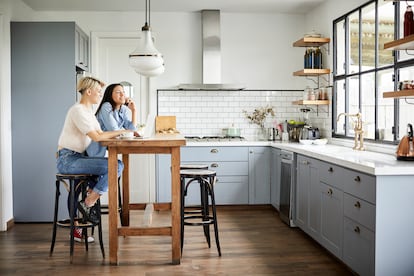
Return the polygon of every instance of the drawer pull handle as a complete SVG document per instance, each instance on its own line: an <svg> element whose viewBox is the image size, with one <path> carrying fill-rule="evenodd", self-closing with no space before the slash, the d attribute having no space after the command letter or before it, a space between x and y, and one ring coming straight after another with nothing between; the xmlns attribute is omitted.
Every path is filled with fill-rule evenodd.
<svg viewBox="0 0 414 276"><path fill-rule="evenodd" d="M355 234L356 233L360 233L360 229L357 225L354 229Z"/></svg>
<svg viewBox="0 0 414 276"><path fill-rule="evenodd" d="M334 171L332 167L331 166L328 170L329 172L333 172Z"/></svg>
<svg viewBox="0 0 414 276"><path fill-rule="evenodd" d="M333 190L330 188L329 188L327 193L328 195L332 195L333 194Z"/></svg>
<svg viewBox="0 0 414 276"><path fill-rule="evenodd" d="M213 168L217 168L219 165L216 163L212 163L214 164L211 164L212 169Z"/></svg>
<svg viewBox="0 0 414 276"><path fill-rule="evenodd" d="M360 208L361 206L360 202L358 201L353 205L357 208Z"/></svg>
<svg viewBox="0 0 414 276"><path fill-rule="evenodd" d="M356 176L354 179L354 181L359 182L361 181L360 176Z"/></svg>
<svg viewBox="0 0 414 276"><path fill-rule="evenodd" d="M307 165L311 163L308 161L302 161L302 164Z"/></svg>
<svg viewBox="0 0 414 276"><path fill-rule="evenodd" d="M218 153L218 149L211 149L211 151L209 152L214 153Z"/></svg>

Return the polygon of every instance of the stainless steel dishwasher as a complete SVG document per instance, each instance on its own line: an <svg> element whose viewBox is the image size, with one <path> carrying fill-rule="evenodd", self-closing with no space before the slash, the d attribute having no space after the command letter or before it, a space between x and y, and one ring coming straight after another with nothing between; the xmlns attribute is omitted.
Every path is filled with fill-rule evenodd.
<svg viewBox="0 0 414 276"><path fill-rule="evenodd" d="M285 150L281 150L281 158L280 191L280 208L279 212L281 220L293 228L295 226L293 222L294 208L295 185L296 173L296 157L295 153Z"/></svg>

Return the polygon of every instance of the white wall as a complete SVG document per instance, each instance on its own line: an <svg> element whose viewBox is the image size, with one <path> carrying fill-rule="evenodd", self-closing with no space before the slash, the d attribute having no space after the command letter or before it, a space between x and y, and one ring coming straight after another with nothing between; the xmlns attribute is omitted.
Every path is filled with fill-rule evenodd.
<svg viewBox="0 0 414 276"><path fill-rule="evenodd" d="M365 1L355 1L330 0L308 16L280 14L254 14L222 13L221 18L223 82L232 83L242 83L252 89L303 89L305 80L301 78L293 77L291 73L303 67L303 50L293 48L291 43L298 39L310 28L331 35L332 19ZM144 13L121 12L34 12L18 0L1 0L0 5L0 12L3 18L1 37L1 55L0 86L1 108L0 119L1 135L0 146L1 162L0 173L1 201L0 230L5 230L6 222L13 218L11 158L10 77L10 21L75 21L87 33L94 31L121 31L126 32L139 30L144 22ZM156 88L170 88L180 83L195 83L201 81L201 19L199 13L151 13L151 23L156 39L156 47L164 56L166 64L166 73L152 81L151 88L154 92Z"/></svg>

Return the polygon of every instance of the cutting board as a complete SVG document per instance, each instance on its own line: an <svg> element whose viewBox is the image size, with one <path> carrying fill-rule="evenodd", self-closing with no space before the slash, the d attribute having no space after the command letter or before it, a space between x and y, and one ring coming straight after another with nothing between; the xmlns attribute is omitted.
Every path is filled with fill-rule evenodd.
<svg viewBox="0 0 414 276"><path fill-rule="evenodd" d="M158 133L160 131L172 129L175 129L176 127L176 116L158 116L157 115L155 124L156 126L156 132Z"/></svg>

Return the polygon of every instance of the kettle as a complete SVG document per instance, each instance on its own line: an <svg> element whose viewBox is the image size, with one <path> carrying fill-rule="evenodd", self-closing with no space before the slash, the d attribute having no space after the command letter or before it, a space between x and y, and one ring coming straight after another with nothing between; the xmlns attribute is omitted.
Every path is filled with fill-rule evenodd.
<svg viewBox="0 0 414 276"><path fill-rule="evenodd" d="M413 128L411 124L408 124L407 127L407 135L406 135L401 139L396 152L397 160L410 161L414 161L414 151L413 132Z"/></svg>

